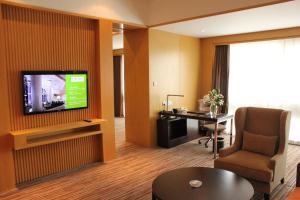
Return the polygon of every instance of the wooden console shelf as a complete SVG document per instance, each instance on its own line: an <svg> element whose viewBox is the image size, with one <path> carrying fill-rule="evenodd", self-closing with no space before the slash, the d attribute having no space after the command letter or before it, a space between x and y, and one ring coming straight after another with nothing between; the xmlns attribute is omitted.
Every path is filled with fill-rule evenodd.
<svg viewBox="0 0 300 200"><path fill-rule="evenodd" d="M38 146L48 144L55 143L68 140L84 137L95 135L102 134L101 128L101 124L102 124L107 120L99 119L94 119L90 122L80 121L76 122L51 126L37 128L14 131L10 132L13 138L14 144L14 150L18 150Z"/></svg>

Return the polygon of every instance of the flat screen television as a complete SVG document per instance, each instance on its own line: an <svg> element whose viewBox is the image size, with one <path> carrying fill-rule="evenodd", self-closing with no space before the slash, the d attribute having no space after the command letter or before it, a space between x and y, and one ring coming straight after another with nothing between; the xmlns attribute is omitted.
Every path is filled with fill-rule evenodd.
<svg viewBox="0 0 300 200"><path fill-rule="evenodd" d="M44 113L62 111L74 109L82 109L88 107L88 82L87 71L22 71L23 88L23 92L24 114L27 115L40 113Z"/></svg>

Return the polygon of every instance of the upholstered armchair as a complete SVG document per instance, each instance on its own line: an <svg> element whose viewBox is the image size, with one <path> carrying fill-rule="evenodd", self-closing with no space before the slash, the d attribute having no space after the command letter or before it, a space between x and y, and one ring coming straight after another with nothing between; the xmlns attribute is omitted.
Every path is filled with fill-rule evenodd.
<svg viewBox="0 0 300 200"><path fill-rule="evenodd" d="M264 198L269 199L270 194L275 187L284 182L287 152L288 144L287 146L290 121L290 112L278 109L257 108L251 107L244 107L238 109L235 114L235 126L236 132L234 144L227 148L219 150L219 158L214 161L214 167L231 171L248 179L252 184L256 192L260 192L264 193Z"/></svg>

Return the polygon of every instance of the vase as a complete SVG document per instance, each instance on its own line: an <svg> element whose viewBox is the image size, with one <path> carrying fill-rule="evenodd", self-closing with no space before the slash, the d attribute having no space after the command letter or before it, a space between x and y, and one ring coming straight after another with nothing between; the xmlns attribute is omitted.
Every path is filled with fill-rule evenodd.
<svg viewBox="0 0 300 200"><path fill-rule="evenodd" d="M211 104L210 107L210 115L214 117L216 117L218 112L218 106L214 104Z"/></svg>

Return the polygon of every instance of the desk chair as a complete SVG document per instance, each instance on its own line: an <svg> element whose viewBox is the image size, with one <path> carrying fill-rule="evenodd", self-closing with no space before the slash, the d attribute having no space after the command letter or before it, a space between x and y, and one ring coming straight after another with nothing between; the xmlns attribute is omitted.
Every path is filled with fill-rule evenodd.
<svg viewBox="0 0 300 200"><path fill-rule="evenodd" d="M199 131L200 129L205 130L208 136L203 137L198 140L199 145L200 144L202 143L201 140L206 139L205 144L205 148L208 148L208 143L213 140L213 136L215 128L215 124L210 124L200 121L199 122ZM198 101L199 107L199 111L202 112L209 112L210 110L209 106L206 106L203 101L203 99L199 99ZM227 127L223 124L219 124L218 127L218 134L221 134L226 128Z"/></svg>
<svg viewBox="0 0 300 200"><path fill-rule="evenodd" d="M213 137L215 128L215 124L202 124L204 125L200 125L206 132L207 130L207 134L208 136L200 138L198 141L199 144L202 144L201 140L206 139L205 143L203 144L205 144L205 148L208 148L208 143L213 140ZM226 125L220 124L218 126L218 135L222 133L226 128Z"/></svg>

